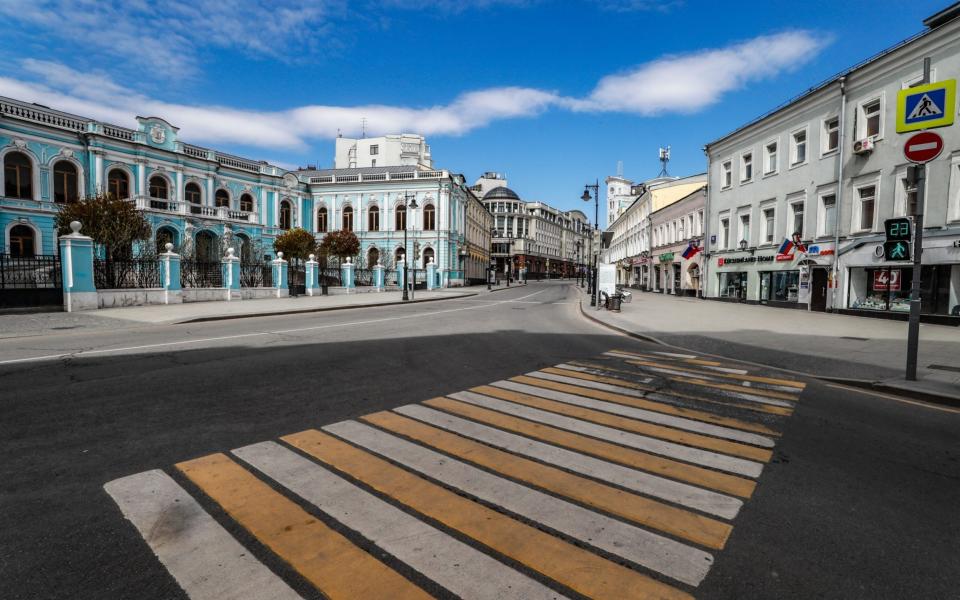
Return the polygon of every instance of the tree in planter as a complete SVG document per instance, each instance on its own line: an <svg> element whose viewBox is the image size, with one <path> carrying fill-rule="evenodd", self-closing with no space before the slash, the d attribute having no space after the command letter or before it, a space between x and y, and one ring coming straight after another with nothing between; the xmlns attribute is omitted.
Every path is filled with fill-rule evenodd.
<svg viewBox="0 0 960 600"><path fill-rule="evenodd" d="M131 256L133 242L142 242L150 239L151 229L148 221L132 202L115 198L112 194L100 192L96 195L58 205L55 222L59 235L69 234L71 221L79 221L82 225L82 233L92 238L95 245L101 250L105 259L110 260L125 259Z"/></svg>

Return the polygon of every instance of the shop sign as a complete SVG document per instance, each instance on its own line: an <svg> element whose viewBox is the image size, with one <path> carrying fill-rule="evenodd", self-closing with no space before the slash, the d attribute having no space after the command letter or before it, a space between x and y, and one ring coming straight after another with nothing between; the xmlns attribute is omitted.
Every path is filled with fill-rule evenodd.
<svg viewBox="0 0 960 600"><path fill-rule="evenodd" d="M873 289L876 291L900 291L901 287L900 279L901 269L878 269L873 272Z"/></svg>
<svg viewBox="0 0 960 600"><path fill-rule="evenodd" d="M752 256L728 258L718 258L718 266L722 266L731 264L760 263L773 262L774 257L771 255L762 255L760 256Z"/></svg>
<svg viewBox="0 0 960 600"><path fill-rule="evenodd" d="M776 261L779 262L791 261L794 260L795 256L793 253L787 253L779 254L779 252L776 256Z"/></svg>
<svg viewBox="0 0 960 600"><path fill-rule="evenodd" d="M641 257L637 258L633 258L632 260L632 264L635 265L642 265L647 263L648 262L648 258L644 257Z"/></svg>
<svg viewBox="0 0 960 600"><path fill-rule="evenodd" d="M674 257L674 253L672 252L667 252L669 253L664 253L659 255L660 262L668 262L673 261Z"/></svg>
<svg viewBox="0 0 960 600"><path fill-rule="evenodd" d="M822 248L818 245L812 245L807 248L806 254L809 256L826 256L835 254L833 248Z"/></svg>

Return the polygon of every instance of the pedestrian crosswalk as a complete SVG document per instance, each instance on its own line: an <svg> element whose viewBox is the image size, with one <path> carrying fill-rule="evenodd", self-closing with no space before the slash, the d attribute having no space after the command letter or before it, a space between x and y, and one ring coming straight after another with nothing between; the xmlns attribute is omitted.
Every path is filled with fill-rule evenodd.
<svg viewBox="0 0 960 600"><path fill-rule="evenodd" d="M752 495L806 384L753 372L746 368L690 354L614 349L599 356L568 361L440 397L302 431L107 482L104 489L191 599L308 598L307 589L328 598L425 598L437 595L467 598L692 598L732 536L737 517Z"/></svg>

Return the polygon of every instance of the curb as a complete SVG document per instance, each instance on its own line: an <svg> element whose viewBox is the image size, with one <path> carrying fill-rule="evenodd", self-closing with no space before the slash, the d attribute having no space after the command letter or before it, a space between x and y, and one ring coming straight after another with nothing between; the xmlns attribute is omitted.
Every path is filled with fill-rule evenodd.
<svg viewBox="0 0 960 600"><path fill-rule="evenodd" d="M582 298L578 304L581 315L592 322L632 338L670 348L691 352L695 352L699 355L735 361L744 364L775 370L824 382L844 385L849 387L884 393L896 396L914 399L932 404L952 407L956 408L960 407L960 396L952 396L905 388L876 381L820 375L778 367L761 363L708 353L693 349L668 343L655 337L634 332L605 322L591 315L583 309L583 303Z"/></svg>
<svg viewBox="0 0 960 600"><path fill-rule="evenodd" d="M488 292L479 292L473 295L486 294L490 294L515 288L524 287L528 285L526 282L522 284L516 284L508 287L504 286L505 287L499 287L495 289L492 289Z"/></svg>
<svg viewBox="0 0 960 600"><path fill-rule="evenodd" d="M380 307L442 301L466 298L479 295L479 293L469 293L445 298L431 298L419 300L395 301L356 305L347 305L328 307L257 313L250 313L231 315L220 315L195 318L167 323L174 325L229 320L260 317L302 314L308 313L323 312Z"/></svg>

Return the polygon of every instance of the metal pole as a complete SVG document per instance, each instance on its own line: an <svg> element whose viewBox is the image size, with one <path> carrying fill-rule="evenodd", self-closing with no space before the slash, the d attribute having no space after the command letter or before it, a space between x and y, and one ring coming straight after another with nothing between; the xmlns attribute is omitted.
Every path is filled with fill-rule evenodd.
<svg viewBox="0 0 960 600"><path fill-rule="evenodd" d="M598 248L594 250L593 264L594 290L596 310L600 310L599 298L598 273L598 260L600 248L602 245L602 235L601 238L597 240ZM595 204L595 231L599 232L599 182L597 178L593 187Z"/></svg>
<svg viewBox="0 0 960 600"><path fill-rule="evenodd" d="M408 288L408 272L407 249L408 238L407 237L406 210L406 198L404 208L405 212L404 235L404 251L403 258L404 262L403 269L403 280L402 301L409 301Z"/></svg>
<svg viewBox="0 0 960 600"><path fill-rule="evenodd" d="M916 204L914 221L915 239L913 250L913 265L907 347L906 380L917 381L917 364L921 302L920 296L922 263L923 221L925 185L925 164L917 165L916 198ZM922 84L929 83L930 77L930 58L926 56L923 60L923 75Z"/></svg>

